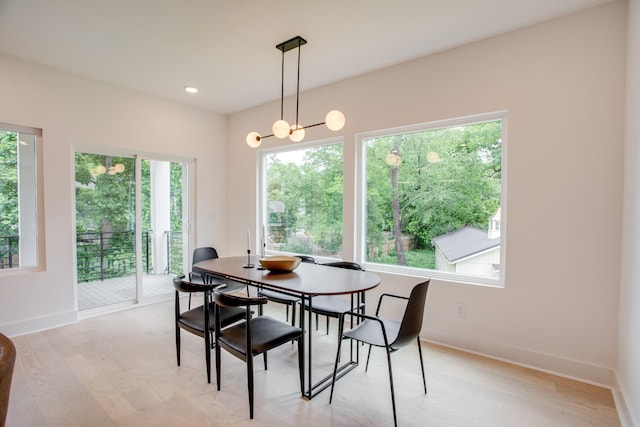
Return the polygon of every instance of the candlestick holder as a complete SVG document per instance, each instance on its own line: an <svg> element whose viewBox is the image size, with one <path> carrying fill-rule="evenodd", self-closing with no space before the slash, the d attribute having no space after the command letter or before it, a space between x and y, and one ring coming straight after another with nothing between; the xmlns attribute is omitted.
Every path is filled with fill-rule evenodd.
<svg viewBox="0 0 640 427"><path fill-rule="evenodd" d="M251 263L251 251L249 248L247 251L247 264L243 265L243 268L254 268L254 264Z"/></svg>
<svg viewBox="0 0 640 427"><path fill-rule="evenodd" d="M263 243L261 250L260 258L264 258L265 256L266 243ZM259 270L265 270L265 269L261 264L256 268Z"/></svg>

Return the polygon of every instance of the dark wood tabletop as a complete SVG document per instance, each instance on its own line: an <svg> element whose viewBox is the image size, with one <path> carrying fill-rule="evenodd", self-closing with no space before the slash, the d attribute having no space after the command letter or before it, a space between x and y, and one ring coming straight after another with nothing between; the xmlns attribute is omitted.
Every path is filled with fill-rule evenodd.
<svg viewBox="0 0 640 427"><path fill-rule="evenodd" d="M378 286L380 282L380 277L372 273L302 262L294 271L287 273L273 273L266 270L258 270L259 264L257 257L252 257L251 261L255 266L251 268L242 268L247 262L247 256L226 257L207 260L199 262L195 266L212 273L251 283L262 285L266 287L307 296L330 295L343 295L364 292Z"/></svg>

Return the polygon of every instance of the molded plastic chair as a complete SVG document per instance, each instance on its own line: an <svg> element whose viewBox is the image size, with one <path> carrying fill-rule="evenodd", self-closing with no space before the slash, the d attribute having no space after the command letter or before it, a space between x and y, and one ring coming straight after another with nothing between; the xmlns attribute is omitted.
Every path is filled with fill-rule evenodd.
<svg viewBox="0 0 640 427"><path fill-rule="evenodd" d="M414 341L417 342L425 394L427 394L426 379L423 362L420 339L419 337L422 327L429 281L415 285L409 297L387 294L380 295L375 317L353 312L347 312L340 318L338 347L333 375L330 398L330 404L332 400L341 348L342 338L350 338L369 345L365 373L368 368L371 346L384 347L386 350L393 411L394 423L397 427L396 410L393 379L390 354ZM402 320L398 321L392 320L379 316L381 305L384 297L408 300ZM344 332L344 321L346 316L353 316L364 320L352 329Z"/></svg>
<svg viewBox="0 0 640 427"><path fill-rule="evenodd" d="M192 260L192 270L189 275L189 280L193 283L199 283L203 284L206 283L219 282L219 284L224 284L224 278L212 275L209 273L195 266L199 262L206 260L219 258L218 254L215 248L211 247L199 247L194 250Z"/></svg>
<svg viewBox="0 0 640 427"><path fill-rule="evenodd" d="M286 305L286 320L289 321L289 307L291 307L292 314L291 321L291 325L295 327L296 313L296 308L297 304L300 300L300 297L294 295L290 295L282 292L266 289L260 289L258 292L258 296L264 296L270 301ZM296 257L301 258L302 262L312 263L317 264L316 260L312 257L307 255L295 255ZM262 306L260 306L259 314L262 315Z"/></svg>
<svg viewBox="0 0 640 427"><path fill-rule="evenodd" d="M349 299L332 296L317 296L312 299L312 306L311 310L316 316L316 330L318 330L319 315L323 315L326 316L326 333L329 334L329 322L330 318L339 318L344 312L352 310L351 302ZM322 265L334 267L362 271L366 271L363 267L354 262L339 261L322 264ZM365 304L364 299L358 302L353 309L363 311Z"/></svg>
<svg viewBox="0 0 640 427"><path fill-rule="evenodd" d="M175 278L173 282L175 290L175 330L177 361L177 365L180 366L181 345L180 332L180 328L204 338L205 342L205 355L207 375L207 382L210 383L210 357L211 344L213 343L212 334L215 329L215 311L211 294L213 289L225 285L215 284L200 284L191 282L186 280L184 274ZM193 293L200 293L204 294L203 305L181 312L180 303L180 293L189 293L189 297ZM245 310L236 308L221 310L220 315L221 325L225 327L241 320L245 319Z"/></svg>
<svg viewBox="0 0 640 427"><path fill-rule="evenodd" d="M216 311L229 310L244 306L245 314L247 320L236 325L223 329L221 321L216 320L215 327L215 344L217 387L219 392L221 381L221 358L220 349L223 348L236 357L246 362L247 371L248 392L250 411L250 418L253 419L254 386L253 375L253 357L262 353L264 361L265 370L267 370L267 351L293 340L298 340L298 359L301 393L303 393L303 366L302 329L290 325L266 316L252 317L251 306L256 305L264 305L268 301L266 297L246 297L235 294L226 294L215 291L214 296ZM215 319L221 319L220 314Z"/></svg>
<svg viewBox="0 0 640 427"><path fill-rule="evenodd" d="M246 284L219 276L194 266L199 262L211 259L215 259L219 257L215 248L211 247L199 247L194 250L192 261L192 270L189 274L189 281L193 283L205 284L224 285L226 284L227 288L226 287L227 293L245 288ZM191 308L191 294L189 297L189 308Z"/></svg>

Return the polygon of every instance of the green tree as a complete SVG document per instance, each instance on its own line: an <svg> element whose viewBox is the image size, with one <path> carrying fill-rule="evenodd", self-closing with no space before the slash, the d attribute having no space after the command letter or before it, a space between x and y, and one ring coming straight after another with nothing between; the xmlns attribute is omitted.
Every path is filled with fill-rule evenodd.
<svg viewBox="0 0 640 427"><path fill-rule="evenodd" d="M18 234L19 219L18 218L18 171L17 162L18 158L17 153L17 133L0 130L0 236L13 236Z"/></svg>
<svg viewBox="0 0 640 427"><path fill-rule="evenodd" d="M379 245L385 238L385 232L395 231L396 238L399 232L416 237L420 248L431 248L431 240L435 237L469 225L486 229L488 219L499 206L501 186L501 122L495 121L470 125L423 131L373 139L365 141L367 158L367 236L369 245ZM386 164L387 157L391 151L399 153L402 162L398 165ZM404 264L404 256L397 240L396 245L397 264Z"/></svg>

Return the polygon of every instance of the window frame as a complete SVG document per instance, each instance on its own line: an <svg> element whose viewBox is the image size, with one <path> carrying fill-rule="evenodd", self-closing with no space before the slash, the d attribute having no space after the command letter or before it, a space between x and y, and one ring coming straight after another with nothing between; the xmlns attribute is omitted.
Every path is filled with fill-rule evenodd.
<svg viewBox="0 0 640 427"><path fill-rule="evenodd" d="M31 265L14 267L5 269L0 269L0 277L3 277L31 272L46 271L45 228L44 199L43 158L43 130L39 128L12 124L0 122L0 129L10 132L33 135L35 144L34 150L33 169L33 176L29 178L34 186L35 197L33 201L35 205L35 222L36 226L34 242L36 246L33 254L36 258L36 263ZM19 187L21 186L19 177L18 182Z"/></svg>
<svg viewBox="0 0 640 427"><path fill-rule="evenodd" d="M255 242L250 249L258 248L257 256L260 256L260 237L262 234L262 227L267 225L267 195L266 186L267 182L266 155L298 150L337 144L342 144L343 154L343 194L342 245L344 253L345 241L345 207L344 200L345 194L344 171L345 167L344 160L344 148L345 150L344 138L340 136L325 139L308 141L275 147L259 149L256 158L257 163L256 168L258 174L256 194L258 195L256 214ZM312 255L318 261L329 262L341 259L340 257L331 257ZM264 255L295 255L294 253L270 250L266 250Z"/></svg>
<svg viewBox="0 0 640 427"><path fill-rule="evenodd" d="M355 243L354 247L356 260L368 270L396 274L454 282L504 288L506 270L507 214L507 110L492 112L397 127L365 132L356 134L356 210ZM366 260L367 218L367 185L366 140L373 138L387 137L404 133L411 133L458 126L463 126L501 120L501 192L500 199L501 213L500 260L501 264L498 278L480 276L389 264L374 263Z"/></svg>

